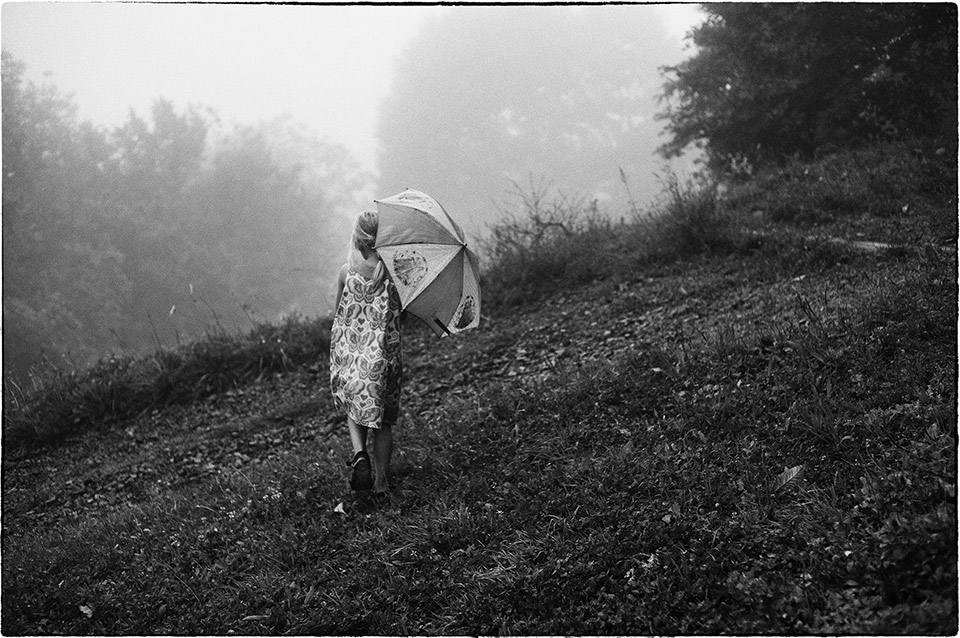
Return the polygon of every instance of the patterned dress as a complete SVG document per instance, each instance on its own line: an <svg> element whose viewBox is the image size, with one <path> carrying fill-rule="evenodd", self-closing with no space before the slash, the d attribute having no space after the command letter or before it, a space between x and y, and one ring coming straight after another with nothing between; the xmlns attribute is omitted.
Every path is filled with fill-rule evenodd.
<svg viewBox="0 0 960 638"><path fill-rule="evenodd" d="M402 372L400 320L400 300L395 285L388 276L378 283L356 272L347 272L342 294L332 328L330 362L331 388L336 405L358 424L370 428L393 425L398 417Z"/></svg>

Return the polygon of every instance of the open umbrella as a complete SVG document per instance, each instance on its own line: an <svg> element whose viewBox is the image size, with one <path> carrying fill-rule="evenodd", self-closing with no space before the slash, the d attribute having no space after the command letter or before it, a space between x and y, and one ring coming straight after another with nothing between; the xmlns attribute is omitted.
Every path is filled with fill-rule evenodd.
<svg viewBox="0 0 960 638"><path fill-rule="evenodd" d="M479 325L481 299L477 256L468 249L461 229L437 201L425 193L409 190L376 202L379 214L376 248L396 284L403 309L424 321L440 336L461 332Z"/></svg>

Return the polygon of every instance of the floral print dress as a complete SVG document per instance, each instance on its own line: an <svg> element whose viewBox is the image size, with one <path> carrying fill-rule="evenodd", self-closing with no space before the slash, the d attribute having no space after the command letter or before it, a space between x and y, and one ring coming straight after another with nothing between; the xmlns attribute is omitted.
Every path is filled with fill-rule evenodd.
<svg viewBox="0 0 960 638"><path fill-rule="evenodd" d="M336 405L358 424L370 428L394 425L398 417L402 372L400 320L400 299L395 286L389 276L378 282L352 271L347 274L331 332L330 374L331 388Z"/></svg>

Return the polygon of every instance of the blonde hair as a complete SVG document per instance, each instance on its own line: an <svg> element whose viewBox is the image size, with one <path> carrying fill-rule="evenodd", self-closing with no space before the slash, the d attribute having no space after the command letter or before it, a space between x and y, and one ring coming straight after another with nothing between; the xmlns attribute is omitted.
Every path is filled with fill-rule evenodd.
<svg viewBox="0 0 960 638"><path fill-rule="evenodd" d="M363 211L357 217L354 226L352 238L352 247L359 251L370 253L375 251L375 246L378 228L378 216L376 212L370 211Z"/></svg>
<svg viewBox="0 0 960 638"><path fill-rule="evenodd" d="M349 251L349 263L354 269L364 260L363 253L377 255L378 263L373 274L373 280L377 286L386 278L387 274L384 263L377 253L375 247L379 223L378 214L372 211L363 211L358 215L354 224Z"/></svg>

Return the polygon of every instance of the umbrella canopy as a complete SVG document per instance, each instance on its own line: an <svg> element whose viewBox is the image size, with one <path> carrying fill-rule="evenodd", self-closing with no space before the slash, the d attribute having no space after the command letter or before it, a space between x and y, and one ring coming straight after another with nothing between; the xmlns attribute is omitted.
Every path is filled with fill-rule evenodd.
<svg viewBox="0 0 960 638"><path fill-rule="evenodd" d="M375 249L383 260L397 287L403 309L424 321L440 336L461 332L479 325L481 299L477 256L468 249L461 229L437 201L424 193L409 189L396 195L376 201L379 219Z"/></svg>

